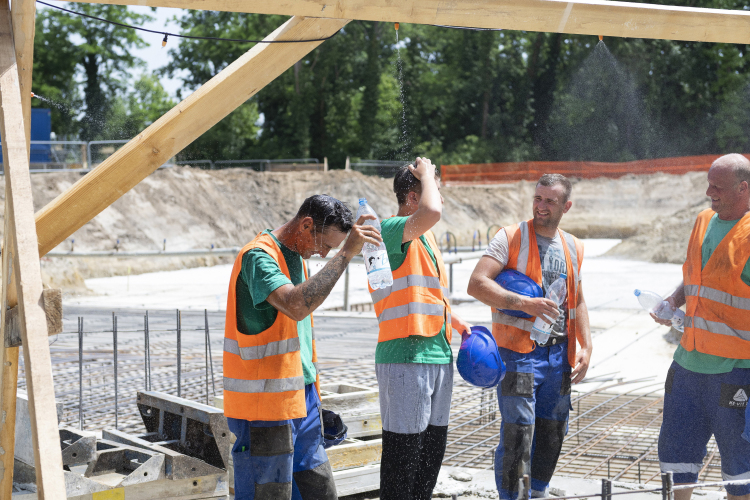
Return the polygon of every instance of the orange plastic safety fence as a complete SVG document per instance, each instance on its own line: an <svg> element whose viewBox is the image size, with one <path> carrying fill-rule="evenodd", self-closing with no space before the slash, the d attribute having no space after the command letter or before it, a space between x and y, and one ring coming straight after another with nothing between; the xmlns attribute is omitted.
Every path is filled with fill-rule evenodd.
<svg viewBox="0 0 750 500"><path fill-rule="evenodd" d="M679 175L694 171L707 171L711 165L721 155L704 155L700 156L677 157L616 163L598 162L571 162L567 161L551 162L530 162L445 165L441 165L441 178L445 184L485 184L514 182L522 180L535 181L545 173L557 173L572 177L586 178L605 177L616 178L631 174L640 175L658 173L666 173Z"/></svg>

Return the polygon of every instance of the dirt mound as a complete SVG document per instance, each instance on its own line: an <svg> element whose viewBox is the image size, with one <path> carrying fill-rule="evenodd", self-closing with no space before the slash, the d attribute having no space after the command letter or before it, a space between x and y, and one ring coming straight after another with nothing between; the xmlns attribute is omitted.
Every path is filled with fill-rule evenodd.
<svg viewBox="0 0 750 500"><path fill-rule="evenodd" d="M356 208L358 198L365 196L381 217L394 214L397 208L391 180L348 171L274 173L235 169L211 171L188 167L175 167L158 170L79 230L57 248L65 251L124 250L176 250L243 245L262 229L276 227L292 217L306 196L326 192ZM581 237L635 237L615 248L613 252L635 258L672 262L678 261L689 234L678 222L682 211L686 220L692 218L692 210L705 200L705 173L691 173L680 176L662 174L606 179L579 180L574 182L573 207L563 220L563 228ZM521 181L516 183L481 186L446 186L441 190L445 200L444 217L434 230L439 238L448 230L455 235L459 245L471 245L473 232L478 231L485 245L488 228L492 234L499 227L530 217L534 182ZM217 264L217 257L205 258L113 259L44 259L42 265L49 283L81 289L85 278ZM62 172L32 175L35 209L39 209L78 180L82 174Z"/></svg>

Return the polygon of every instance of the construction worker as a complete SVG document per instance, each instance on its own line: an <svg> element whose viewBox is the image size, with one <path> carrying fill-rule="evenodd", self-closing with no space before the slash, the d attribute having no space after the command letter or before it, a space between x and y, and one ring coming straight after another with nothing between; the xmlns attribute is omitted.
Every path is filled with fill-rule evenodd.
<svg viewBox="0 0 750 500"><path fill-rule="evenodd" d="M233 447L235 499L240 500L319 499L332 500L337 498L332 472L323 444L319 410L320 404L316 349L312 333L312 313L326 298L354 255L358 254L366 241L377 245L382 241L376 228L362 225L369 216L364 216L353 226L351 211L340 201L325 195L315 195L305 200L294 218L276 229L263 231L241 250L234 264L228 294L224 347L224 408L230 429L237 439ZM309 278L303 260L317 254L324 257L346 239L342 248L317 274Z"/></svg>
<svg viewBox="0 0 750 500"><path fill-rule="evenodd" d="M404 499L431 499L445 451L453 380L453 362L450 344L452 329L470 332L471 327L451 312L447 296L448 280L438 245L430 229L441 219L442 201L434 165L427 159L417 158L415 165L409 165L398 171L394 179L394 189L398 204L398 215L382 220L381 230L393 274L393 286L370 291L379 323L379 334L375 357L383 431L380 482L380 495L383 500Z"/></svg>
<svg viewBox="0 0 750 500"><path fill-rule="evenodd" d="M724 480L750 479L750 426L746 427L750 392L750 247L750 161L742 155L730 154L717 159L709 169L707 195L711 200L711 207L698 215L689 242L686 261L683 267L683 283L666 299L674 308L687 304L684 331L666 379L663 420L658 445L659 458L662 472L672 471L677 484L694 484L702 467L708 441L713 433L720 452ZM725 486L728 500L750 500L750 484ZM675 500L690 500L692 489L675 491ZM659 324L671 324L652 315ZM748 433L746 438L741 437L746 428Z"/></svg>
<svg viewBox="0 0 750 500"><path fill-rule="evenodd" d="M567 428L570 403L571 383L579 383L586 376L592 349L587 310L581 286L580 271L583 255L583 245L578 239L558 228L561 217L571 209L571 185L568 179L558 174L544 174L537 183L533 200L533 219L505 227L496 234L471 276L467 292L492 308L492 332L507 370L504 380L498 385L497 394L502 419L500 440L495 455L495 475L500 498L513 500L518 496L520 479L528 474L531 480L531 497L545 497L555 468ZM552 300L545 298L531 298L503 288L493 280L505 268L514 269L526 275L546 290L562 273L567 275L567 295L560 311ZM553 325L549 340L542 345L530 339L530 332L536 316ZM532 317L525 318L508 315L497 309L521 311ZM576 340L582 348L576 349Z"/></svg>

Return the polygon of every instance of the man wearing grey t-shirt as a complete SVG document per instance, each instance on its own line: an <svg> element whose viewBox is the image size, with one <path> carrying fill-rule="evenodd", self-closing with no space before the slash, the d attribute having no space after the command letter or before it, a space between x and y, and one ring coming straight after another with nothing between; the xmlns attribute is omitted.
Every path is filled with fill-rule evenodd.
<svg viewBox="0 0 750 500"><path fill-rule="evenodd" d="M492 332L507 370L505 378L498 387L498 401L502 419L500 440L495 457L495 473L500 499L515 500L519 493L519 479L528 473L531 477L531 497L544 497L552 477L566 432L570 405L571 383L578 383L586 376L592 349L587 310L581 286L580 272L583 255L583 245L578 239L558 228L561 218L572 206L570 199L571 183L561 174L545 174L538 180L533 201L533 219L502 228L491 242L472 274L467 292L492 308ZM544 292L562 273L567 276L567 294L559 310L556 303L544 297L530 298L502 288L493 279L506 268L522 272L543 287ZM535 317L545 317L553 326L549 340L542 345L530 339L530 333ZM501 309L525 313L522 317L504 313Z"/></svg>

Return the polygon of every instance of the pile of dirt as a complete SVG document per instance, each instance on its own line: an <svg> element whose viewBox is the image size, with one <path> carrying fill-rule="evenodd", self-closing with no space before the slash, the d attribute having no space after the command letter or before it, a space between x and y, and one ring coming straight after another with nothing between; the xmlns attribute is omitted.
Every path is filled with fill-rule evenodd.
<svg viewBox="0 0 750 500"><path fill-rule="evenodd" d="M158 170L83 227L57 248L62 251L134 250L179 250L200 248L241 246L263 229L276 227L292 217L303 200L312 194L328 193L355 208L359 197L366 197L381 217L394 214L397 208L391 180L368 176L352 171L270 173L239 169L209 171L185 166ZM689 211L705 199L705 172L678 176L660 174L574 181L573 207L563 220L563 228L581 237L640 238L661 238L659 244L624 243L613 250L619 255L668 262L676 261L673 252L690 233L667 224L665 215ZM516 183L478 186L444 186L442 192L445 202L443 218L435 229L436 236L442 237L448 230L455 235L459 245L471 245L473 233L478 232L485 246L487 232L494 233L497 227L530 218L534 182L521 181ZM44 258L42 264L48 283L71 288L84 288L83 280L92 277L130 274L215 264L229 260L215 257L199 258L117 259L80 259ZM73 172L32 174L35 209L40 209L83 176ZM0 199L4 192L0 177Z"/></svg>

